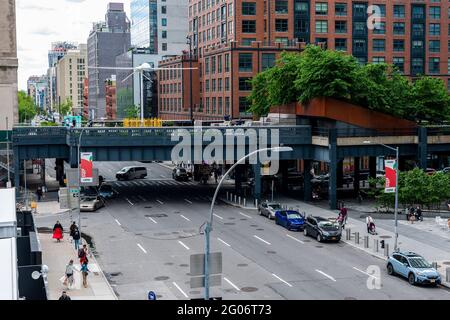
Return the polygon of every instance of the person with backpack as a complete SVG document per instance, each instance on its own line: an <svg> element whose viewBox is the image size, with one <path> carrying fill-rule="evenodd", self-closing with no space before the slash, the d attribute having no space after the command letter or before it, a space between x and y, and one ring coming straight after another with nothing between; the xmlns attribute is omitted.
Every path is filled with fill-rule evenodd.
<svg viewBox="0 0 450 320"><path fill-rule="evenodd" d="M87 287L87 279L88 273L91 271L88 268L88 262L89 262L87 258L85 258L85 259L81 265L81 269L80 270L82 274L83 281L83 285L86 289Z"/></svg>
<svg viewBox="0 0 450 320"><path fill-rule="evenodd" d="M80 242L81 236L80 232L77 226L75 224L75 228L73 229L72 238L74 242L74 244L75 250L79 250L80 246Z"/></svg>

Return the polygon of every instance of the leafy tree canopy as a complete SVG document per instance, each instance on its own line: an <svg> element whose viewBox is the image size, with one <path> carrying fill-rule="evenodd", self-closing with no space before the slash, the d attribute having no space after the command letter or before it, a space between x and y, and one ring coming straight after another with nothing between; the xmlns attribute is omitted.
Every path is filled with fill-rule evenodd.
<svg viewBox="0 0 450 320"><path fill-rule="evenodd" d="M18 94L18 100L19 118L19 122L22 123L28 122L32 120L35 116L37 113L37 108L31 97L29 97L25 91L19 91Z"/></svg>

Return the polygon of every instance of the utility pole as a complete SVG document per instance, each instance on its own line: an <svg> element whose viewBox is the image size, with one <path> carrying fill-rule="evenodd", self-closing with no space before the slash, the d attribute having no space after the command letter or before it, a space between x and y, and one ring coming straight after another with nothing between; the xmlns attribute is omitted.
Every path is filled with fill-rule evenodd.
<svg viewBox="0 0 450 320"><path fill-rule="evenodd" d="M6 117L6 136L7 154L7 168L8 177L7 188L11 188L10 170L10 165L9 148L9 130L8 117Z"/></svg>
<svg viewBox="0 0 450 320"><path fill-rule="evenodd" d="M193 84L192 63L192 40L190 36L187 37L187 42L189 45L189 65L190 71L189 69L190 75L190 118L192 125L194 125L193 106Z"/></svg>

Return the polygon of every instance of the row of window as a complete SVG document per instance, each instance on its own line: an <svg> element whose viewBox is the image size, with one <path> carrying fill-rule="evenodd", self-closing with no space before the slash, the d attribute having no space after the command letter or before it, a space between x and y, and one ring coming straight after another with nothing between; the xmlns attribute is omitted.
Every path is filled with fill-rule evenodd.
<svg viewBox="0 0 450 320"><path fill-rule="evenodd" d="M164 111L168 111L181 112L183 107L181 98L162 98L161 101L161 110Z"/></svg>
<svg viewBox="0 0 450 320"><path fill-rule="evenodd" d="M227 35L232 35L233 33L233 23L231 20L230 22L221 24L216 27L213 27L203 31L199 33L198 41L199 43L208 41L215 40L219 37L222 39L226 39Z"/></svg>
<svg viewBox="0 0 450 320"><path fill-rule="evenodd" d="M180 68L182 68L182 65L180 64L179 64L174 67L179 69L165 69L160 71L160 79L161 81L166 80L181 79L182 75L182 73Z"/></svg>
<svg viewBox="0 0 450 320"><path fill-rule="evenodd" d="M182 88L181 83L171 83L169 84L161 84L160 87L160 93L163 94L181 93L182 92Z"/></svg>
<svg viewBox="0 0 450 320"><path fill-rule="evenodd" d="M223 2L225 2L225 0L202 0L189 6L189 17L194 16L198 13L200 13L213 7L220 4L220 1L221 1L223 5L222 6L223 10L229 11L228 12L228 16L232 17L233 13L233 6L232 4L228 4L228 8L227 5Z"/></svg>

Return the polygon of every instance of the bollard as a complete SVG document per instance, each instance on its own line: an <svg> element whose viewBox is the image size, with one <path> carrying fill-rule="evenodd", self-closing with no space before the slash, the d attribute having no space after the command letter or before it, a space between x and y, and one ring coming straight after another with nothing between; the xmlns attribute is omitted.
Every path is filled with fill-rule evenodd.
<svg viewBox="0 0 450 320"><path fill-rule="evenodd" d="M355 232L355 244L359 244L359 232Z"/></svg>
<svg viewBox="0 0 450 320"><path fill-rule="evenodd" d="M243 200L243 206L246 207L246 206L247 201L245 197Z"/></svg>
<svg viewBox="0 0 450 320"><path fill-rule="evenodd" d="M374 250L375 252L379 252L379 243L378 239L374 239Z"/></svg>
<svg viewBox="0 0 450 320"><path fill-rule="evenodd" d="M382 240L380 241L381 249L383 249L385 248L385 240Z"/></svg>
<svg viewBox="0 0 450 320"><path fill-rule="evenodd" d="M226 198L228 202L229 200L229 192L226 192Z"/></svg>
<svg viewBox="0 0 450 320"><path fill-rule="evenodd" d="M234 195L234 203L237 203L237 195Z"/></svg>
<svg viewBox="0 0 450 320"><path fill-rule="evenodd" d="M437 271L437 264L438 266L437 262L432 262L432 268L436 269Z"/></svg>
<svg viewBox="0 0 450 320"><path fill-rule="evenodd" d="M387 258L389 255L389 245L387 242L384 247L384 254Z"/></svg>
<svg viewBox="0 0 450 320"><path fill-rule="evenodd" d="M450 267L447 267L446 270L446 282L450 282Z"/></svg>
<svg viewBox="0 0 450 320"><path fill-rule="evenodd" d="M239 196L238 199L238 204L241 205L241 196Z"/></svg>
<svg viewBox="0 0 450 320"><path fill-rule="evenodd" d="M255 199L255 207L258 208L258 199Z"/></svg>
<svg viewBox="0 0 450 320"><path fill-rule="evenodd" d="M346 240L351 240L351 229L346 229Z"/></svg>
<svg viewBox="0 0 450 320"><path fill-rule="evenodd" d="M364 248L369 248L369 236L364 236Z"/></svg>

